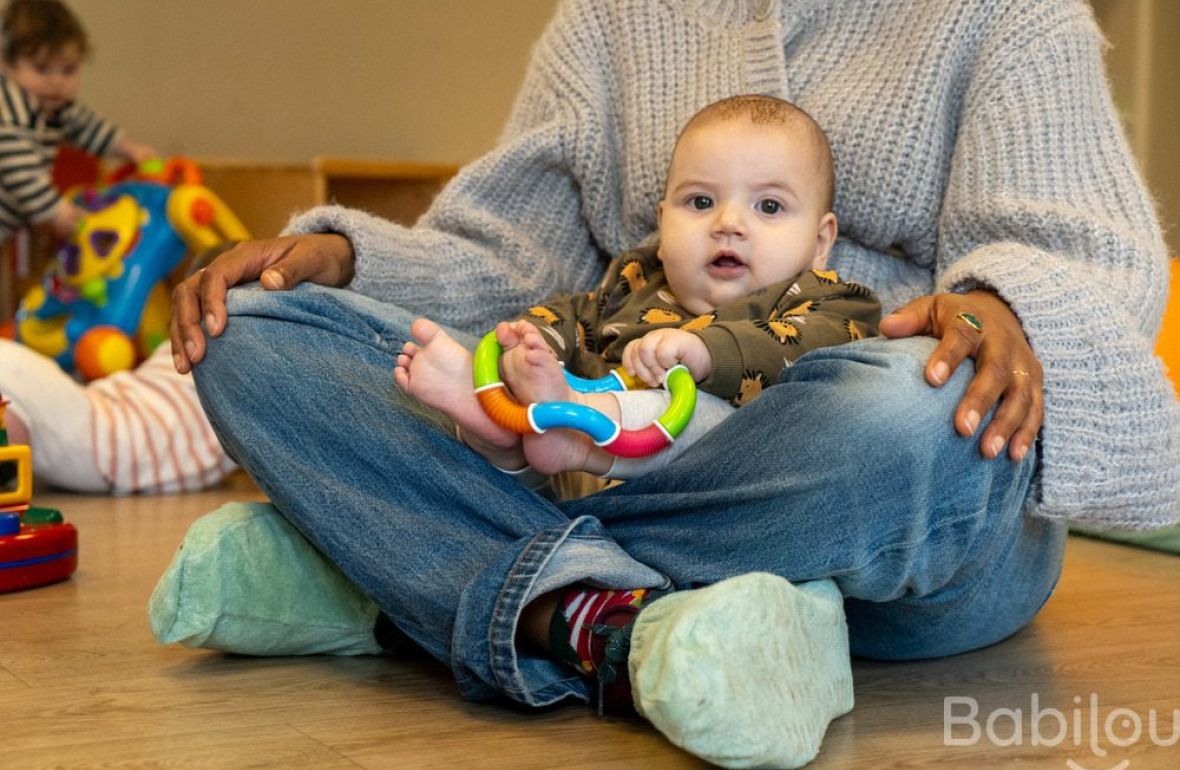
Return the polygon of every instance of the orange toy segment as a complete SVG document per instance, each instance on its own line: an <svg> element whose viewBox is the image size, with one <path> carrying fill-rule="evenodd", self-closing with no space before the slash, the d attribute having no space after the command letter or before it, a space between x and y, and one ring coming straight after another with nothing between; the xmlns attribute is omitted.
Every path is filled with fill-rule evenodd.
<svg viewBox="0 0 1180 770"><path fill-rule="evenodd" d="M477 392L476 394L485 412L494 422L507 430L520 434L525 434L534 432L527 415L527 408L518 403L506 392L502 385L499 387L489 388Z"/></svg>

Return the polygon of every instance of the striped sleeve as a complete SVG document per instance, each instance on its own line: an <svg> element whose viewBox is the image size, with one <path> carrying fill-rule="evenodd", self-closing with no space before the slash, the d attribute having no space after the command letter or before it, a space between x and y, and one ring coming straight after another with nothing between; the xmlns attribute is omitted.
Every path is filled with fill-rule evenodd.
<svg viewBox="0 0 1180 770"><path fill-rule="evenodd" d="M76 146L90 154L101 157L113 150L121 134L120 130L112 123L85 106L74 102L61 112L63 136Z"/></svg>
<svg viewBox="0 0 1180 770"><path fill-rule="evenodd" d="M40 141L34 128L35 116L24 93L6 80L0 80L0 186L4 193L0 198L0 217L7 225L18 226L26 222L38 223L49 219L60 197L52 183L50 159L52 154L48 155L41 150Z"/></svg>
<svg viewBox="0 0 1180 770"><path fill-rule="evenodd" d="M53 184L50 164L43 159L36 149L35 139L26 132L14 126L0 126L0 186L8 194L4 195L4 216L12 215L23 221L38 223L50 218L60 197Z"/></svg>

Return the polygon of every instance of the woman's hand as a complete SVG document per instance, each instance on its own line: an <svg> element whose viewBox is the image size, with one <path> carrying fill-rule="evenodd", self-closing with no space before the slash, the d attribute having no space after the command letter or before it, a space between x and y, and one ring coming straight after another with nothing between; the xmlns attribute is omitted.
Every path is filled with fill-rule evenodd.
<svg viewBox="0 0 1180 770"><path fill-rule="evenodd" d="M171 343L174 365L179 373L186 373L203 358L205 351L205 332L215 337L224 330L227 319L225 300L229 287L258 279L266 290L286 290L304 281L339 287L348 284L353 278L355 257L349 240L338 234L326 233L284 237L240 243L219 256L205 268L192 275L176 286L172 294L173 307L170 328Z"/></svg>
<svg viewBox="0 0 1180 770"><path fill-rule="evenodd" d="M994 416L980 439L980 450L988 459L999 456L1007 442L1010 457L1017 461L1024 459L1041 426L1043 418L1043 371L1025 336L1019 320L1005 302L992 292L979 290L961 294L941 294L920 297L883 319L880 324L881 334L890 337L929 335L939 338L939 343L926 364L925 377L935 387L942 386L967 356L975 360L975 375L955 413L954 422L957 431L964 436L973 436L982 418L1000 401Z"/></svg>

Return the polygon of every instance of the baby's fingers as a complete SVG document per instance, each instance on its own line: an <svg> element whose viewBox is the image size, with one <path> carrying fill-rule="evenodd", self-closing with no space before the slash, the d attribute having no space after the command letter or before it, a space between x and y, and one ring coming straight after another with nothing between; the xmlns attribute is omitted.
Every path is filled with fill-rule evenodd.
<svg viewBox="0 0 1180 770"><path fill-rule="evenodd" d="M658 378L654 384L652 379L658 376L652 369L653 358L643 344L641 339L628 344L624 351L622 359L624 369L634 376L650 386L658 385Z"/></svg>

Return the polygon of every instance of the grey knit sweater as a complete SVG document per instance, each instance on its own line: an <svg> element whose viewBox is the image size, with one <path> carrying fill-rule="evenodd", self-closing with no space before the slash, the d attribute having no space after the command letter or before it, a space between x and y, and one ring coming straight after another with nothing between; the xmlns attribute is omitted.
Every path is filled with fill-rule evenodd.
<svg viewBox="0 0 1180 770"><path fill-rule="evenodd" d="M292 220L289 232L338 231L350 238L358 258L351 289L478 332L546 295L594 286L607 260L651 234L672 143L681 124L700 106L723 96L756 91L794 100L816 117L832 139L837 171L837 210L843 232L831 260L842 275L876 289L887 312L922 294L983 285L997 291L1017 313L1046 373L1041 471L1029 503L1031 514L1104 526L1161 526L1180 515L1180 407L1152 350L1166 295L1166 254L1153 206L1136 172L1110 99L1101 58L1102 41L1087 6L1078 0L570 0L564 3L539 42L499 147L461 172L412 229L339 207L318 207Z"/></svg>

